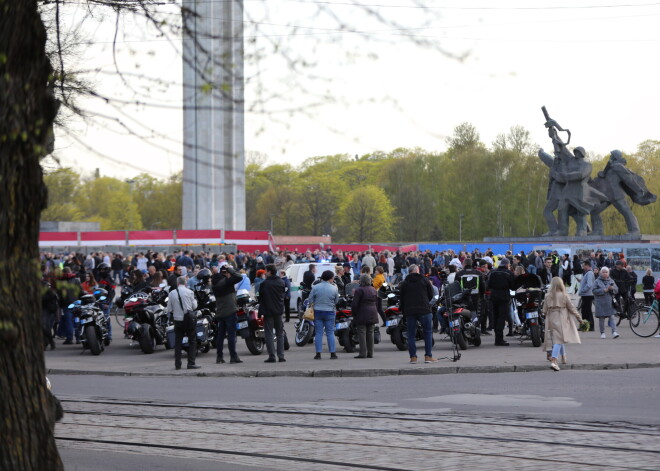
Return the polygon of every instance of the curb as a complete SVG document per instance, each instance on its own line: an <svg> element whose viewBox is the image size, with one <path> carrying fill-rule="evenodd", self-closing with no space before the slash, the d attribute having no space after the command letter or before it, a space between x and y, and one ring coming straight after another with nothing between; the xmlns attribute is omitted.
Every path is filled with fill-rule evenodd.
<svg viewBox="0 0 660 471"><path fill-rule="evenodd" d="M307 377L323 378L332 377L364 377L448 374L501 373L544 371L549 370L548 366L543 365L513 365L511 366L445 366L398 368L380 368L344 370L340 369L324 370L253 370L169 373L127 372L62 369L47 369L47 375L89 375L112 376L156 377L178 377L182 376L213 377ZM563 370L613 370L651 368L660 368L660 363L630 363L610 364L578 364L562 365Z"/></svg>

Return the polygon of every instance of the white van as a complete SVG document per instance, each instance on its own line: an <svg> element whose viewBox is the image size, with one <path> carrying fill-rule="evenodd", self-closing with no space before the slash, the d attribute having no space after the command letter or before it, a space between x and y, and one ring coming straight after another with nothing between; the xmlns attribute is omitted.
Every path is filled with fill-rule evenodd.
<svg viewBox="0 0 660 471"><path fill-rule="evenodd" d="M289 266L286 270L286 275L291 282L291 289L290 308L299 312L302 310L302 300L300 297L300 283L303 281L304 273L309 270L309 263L301 263ZM336 263L315 263L316 267L316 278L318 279L324 271L329 270L335 273Z"/></svg>

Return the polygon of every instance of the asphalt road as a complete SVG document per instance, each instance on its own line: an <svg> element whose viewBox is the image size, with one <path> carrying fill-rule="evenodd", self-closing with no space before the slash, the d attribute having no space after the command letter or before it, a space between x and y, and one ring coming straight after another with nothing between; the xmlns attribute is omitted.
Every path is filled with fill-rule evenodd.
<svg viewBox="0 0 660 471"><path fill-rule="evenodd" d="M51 376L55 393L63 400L65 416L55 429L66 470L195 470L252 471L258 469L365 469L365 462L373 469L495 469L502 466L517 469L660 469L660 409L657 404L660 391L660 368L628 370L543 372L353 378L264 378ZM439 438L419 441L427 432Z"/></svg>
<svg viewBox="0 0 660 471"><path fill-rule="evenodd" d="M335 407L352 407L356 405L415 410L449 409L453 411L466 411L479 414L518 414L610 421L630 421L636 423L660 424L660 409L657 405L660 394L660 368L629 370L595 371L572 370L556 373L551 370L525 373L491 373L464 375L434 375L357 378L312 378L278 377L271 378L155 377L74 376L57 375L50 378L57 396L76 398L85 397L112 398L137 401L160 401L172 403L215 404L277 404L313 407L328 405Z"/></svg>

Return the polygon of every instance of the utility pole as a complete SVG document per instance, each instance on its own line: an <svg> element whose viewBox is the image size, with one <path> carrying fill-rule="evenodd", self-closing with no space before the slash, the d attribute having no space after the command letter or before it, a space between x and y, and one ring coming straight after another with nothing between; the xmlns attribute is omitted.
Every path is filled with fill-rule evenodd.
<svg viewBox="0 0 660 471"><path fill-rule="evenodd" d="M464 215L462 214L460 214L459 217L459 242L462 242L462 220Z"/></svg>

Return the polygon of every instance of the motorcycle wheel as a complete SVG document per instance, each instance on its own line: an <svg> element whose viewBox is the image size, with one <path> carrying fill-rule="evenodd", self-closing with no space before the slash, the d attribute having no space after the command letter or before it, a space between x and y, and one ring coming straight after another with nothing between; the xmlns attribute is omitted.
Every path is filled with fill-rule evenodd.
<svg viewBox="0 0 660 471"><path fill-rule="evenodd" d="M453 341L457 344L461 351L462 350L466 350L467 348L467 343L465 338L462 333L461 331L453 336Z"/></svg>
<svg viewBox="0 0 660 471"><path fill-rule="evenodd" d="M297 346L301 347L306 345L311 339L313 334L313 330L311 326L307 321L301 320L302 324L300 328L296 329L295 336L295 342Z"/></svg>
<svg viewBox="0 0 660 471"><path fill-rule="evenodd" d="M263 340L254 336L254 334L250 334L246 339L246 345L251 354L255 355L259 355L263 352L264 344Z"/></svg>
<svg viewBox="0 0 660 471"><path fill-rule="evenodd" d="M530 327L530 335L533 347L540 347L541 345L541 336L540 332L539 327L538 325L534 325Z"/></svg>
<svg viewBox="0 0 660 471"><path fill-rule="evenodd" d="M355 349L354 345L351 341L350 329L344 329L341 334L340 340L340 344L344 347L345 352L349 353L353 353Z"/></svg>
<svg viewBox="0 0 660 471"><path fill-rule="evenodd" d="M481 333L479 328L476 328L475 331L475 335L473 340L473 344L476 348L477 347L481 345Z"/></svg>
<svg viewBox="0 0 660 471"><path fill-rule="evenodd" d="M139 343L141 350L146 354L150 354L154 352L156 342L154 337L151 333L151 327L148 327L143 330L141 337L140 335Z"/></svg>
<svg viewBox="0 0 660 471"><path fill-rule="evenodd" d="M210 344L207 343L199 348L199 352L204 353L204 354L209 352L210 348Z"/></svg>
<svg viewBox="0 0 660 471"><path fill-rule="evenodd" d="M100 355L102 350L101 345L96 334L96 328L92 325L87 325L84 332L86 337L88 346L90 350L93 355Z"/></svg>
<svg viewBox="0 0 660 471"><path fill-rule="evenodd" d="M392 341L396 346L399 351L404 351L408 349L407 340L407 334L403 330L403 326L399 325L392 331L391 338Z"/></svg>

